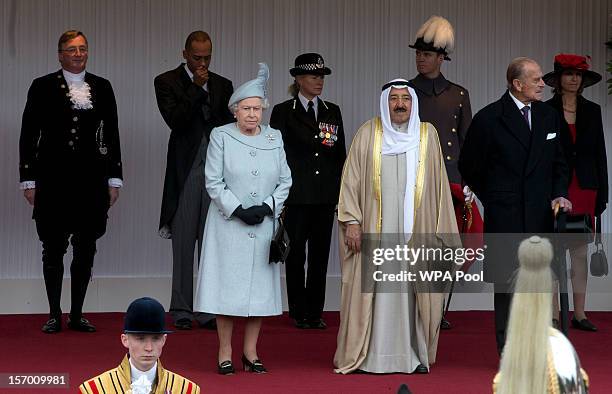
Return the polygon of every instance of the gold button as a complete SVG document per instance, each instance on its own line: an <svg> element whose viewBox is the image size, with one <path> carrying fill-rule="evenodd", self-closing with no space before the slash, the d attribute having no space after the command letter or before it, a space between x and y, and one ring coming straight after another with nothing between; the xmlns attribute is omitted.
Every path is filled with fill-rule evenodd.
<svg viewBox="0 0 612 394"><path fill-rule="evenodd" d="M449 161L452 159L451 156L447 156L446 159Z"/></svg>
<svg viewBox="0 0 612 394"><path fill-rule="evenodd" d="M74 116L73 119L74 122L78 121L78 117L76 116Z"/></svg>
<svg viewBox="0 0 612 394"><path fill-rule="evenodd" d="M27 163L25 166L24 164L24 168L27 168L25 169L29 168L29 166Z"/></svg>
<svg viewBox="0 0 612 394"><path fill-rule="evenodd" d="M460 102L459 107L462 107L462 103L461 104Z"/></svg>
<svg viewBox="0 0 612 394"><path fill-rule="evenodd" d="M317 139L318 139L318 135L315 135L314 138Z"/></svg>
<svg viewBox="0 0 612 394"><path fill-rule="evenodd" d="M454 134L456 132L456 128L452 128L451 130Z"/></svg>
<svg viewBox="0 0 612 394"><path fill-rule="evenodd" d="M66 95L65 93L66 97L70 97L70 93L66 93Z"/></svg>
<svg viewBox="0 0 612 394"><path fill-rule="evenodd" d="M318 169L316 172L315 170L315 174L318 175L319 173Z"/></svg>
<svg viewBox="0 0 612 394"><path fill-rule="evenodd" d="M74 142L73 141L69 141L68 144L69 146L73 146L74 144Z"/></svg>
<svg viewBox="0 0 612 394"><path fill-rule="evenodd" d="M62 89L66 87L64 84L61 84L61 87Z"/></svg>
<svg viewBox="0 0 612 394"><path fill-rule="evenodd" d="M449 147L452 146L452 142L450 141L448 141L447 144Z"/></svg>
<svg viewBox="0 0 612 394"><path fill-rule="evenodd" d="M464 96L462 95L464 95L464 91L460 91L460 95Z"/></svg>
<svg viewBox="0 0 612 394"><path fill-rule="evenodd" d="M315 153L315 155L317 158L319 154L317 153Z"/></svg>
<svg viewBox="0 0 612 394"><path fill-rule="evenodd" d="M61 75L57 75L57 78L60 79L62 78Z"/></svg>
<svg viewBox="0 0 612 394"><path fill-rule="evenodd" d="M457 115L454 115L454 119L457 119L458 118Z"/></svg>
<svg viewBox="0 0 612 394"><path fill-rule="evenodd" d="M73 134L76 133L76 129L71 129L71 133Z"/></svg>

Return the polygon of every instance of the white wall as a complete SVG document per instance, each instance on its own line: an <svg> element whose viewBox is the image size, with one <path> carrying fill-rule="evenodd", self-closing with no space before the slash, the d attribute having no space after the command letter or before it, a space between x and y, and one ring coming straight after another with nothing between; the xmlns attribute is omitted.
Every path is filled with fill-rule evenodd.
<svg viewBox="0 0 612 394"><path fill-rule="evenodd" d="M110 79L118 101L125 183L118 202L111 210L107 234L99 241L94 273L97 278L167 278L171 271L170 242L157 237L157 232L168 132L156 107L152 81L157 74L177 66L181 59L181 49L188 32L202 28L210 33L214 48L211 69L233 80L236 86L255 75L257 61L267 61L271 69L270 102L277 103L286 99L286 89L291 80L288 70L297 54L306 51L320 52L334 72L326 80L324 97L339 104L342 109L349 142L360 124L375 114L381 85L394 77L415 76L414 53L408 46L420 25L433 13L448 17L456 31L456 51L442 68L445 76L469 89L474 112L503 94L506 65L515 56L528 56L537 60L545 71L551 69L554 55L560 52L591 54L595 71L604 72L606 60L612 57L603 44L612 36L612 0L516 0L512 1L468 0L311 0L307 2L294 0L234 0L136 1L0 0L0 133L2 140L0 147L0 287L15 279L36 280L42 277L40 247L29 207L18 189L18 139L26 92L33 78L57 70L56 43L60 33L69 28L81 29L88 36L90 47L88 70ZM608 148L612 156L612 113L604 82L585 91L585 96L602 105ZM339 272L336 242L332 242L329 276L336 279ZM610 229L610 214L605 214L604 232ZM7 310L3 296L0 300L0 313ZM47 303L43 295L32 302Z"/></svg>

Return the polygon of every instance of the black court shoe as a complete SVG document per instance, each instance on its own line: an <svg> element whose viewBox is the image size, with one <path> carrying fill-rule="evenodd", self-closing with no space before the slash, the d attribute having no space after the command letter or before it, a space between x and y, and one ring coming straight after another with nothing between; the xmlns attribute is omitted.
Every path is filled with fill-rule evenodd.
<svg viewBox="0 0 612 394"><path fill-rule="evenodd" d="M234 374L235 370L231 361L229 359L218 364L218 373L222 375L227 375Z"/></svg>
<svg viewBox="0 0 612 394"><path fill-rule="evenodd" d="M67 324L68 327L73 330L83 332L95 332L96 330L95 326L91 324L88 320L82 317L76 320L71 319L71 317L68 317Z"/></svg>
<svg viewBox="0 0 612 394"><path fill-rule="evenodd" d="M419 374L428 374L429 372L428 368L422 364L419 364L416 368L414 372L414 373Z"/></svg>
<svg viewBox="0 0 612 394"><path fill-rule="evenodd" d="M247 359L245 355L242 356L242 360L243 366L245 371L249 372L258 373L266 373L267 369L264 367L262 362L258 359L253 360L252 362Z"/></svg>
<svg viewBox="0 0 612 394"><path fill-rule="evenodd" d="M571 321L572 325L572 327L581 330L586 331L595 332L597 331L597 327L587 319L577 320L574 316Z"/></svg>
<svg viewBox="0 0 612 394"><path fill-rule="evenodd" d="M59 318L49 318L46 323L42 326L42 331L45 333L50 334L57 333L61 331L61 319Z"/></svg>

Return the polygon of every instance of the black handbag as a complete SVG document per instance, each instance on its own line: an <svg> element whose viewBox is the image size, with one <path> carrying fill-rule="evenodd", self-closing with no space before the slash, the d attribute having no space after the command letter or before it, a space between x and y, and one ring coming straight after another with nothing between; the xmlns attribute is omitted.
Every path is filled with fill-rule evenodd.
<svg viewBox="0 0 612 394"><path fill-rule="evenodd" d="M285 207L281 212L278 222L278 227L276 227L275 201L273 196L272 198L273 202L273 233L270 246L269 263L283 263L285 262L290 250L290 241L287 232L286 232L284 223Z"/></svg>
<svg viewBox="0 0 612 394"><path fill-rule="evenodd" d="M600 277L607 276L609 267L608 266L607 258L603 249L603 246L601 238L601 220L600 216L596 216L596 228L595 241L596 251L591 255L590 266L589 266L591 275L596 277Z"/></svg>

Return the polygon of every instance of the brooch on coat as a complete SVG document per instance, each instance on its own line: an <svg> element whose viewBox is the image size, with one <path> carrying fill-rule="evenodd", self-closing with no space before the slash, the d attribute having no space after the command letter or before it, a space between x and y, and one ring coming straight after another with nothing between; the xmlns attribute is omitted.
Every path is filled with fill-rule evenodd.
<svg viewBox="0 0 612 394"><path fill-rule="evenodd" d="M332 147L338 139L337 134L339 126L321 122L319 124L319 131L320 129L319 136L322 144L327 146Z"/></svg>
<svg viewBox="0 0 612 394"><path fill-rule="evenodd" d="M272 143L276 138L275 134L274 133L270 133L266 135L266 137L269 143Z"/></svg>

